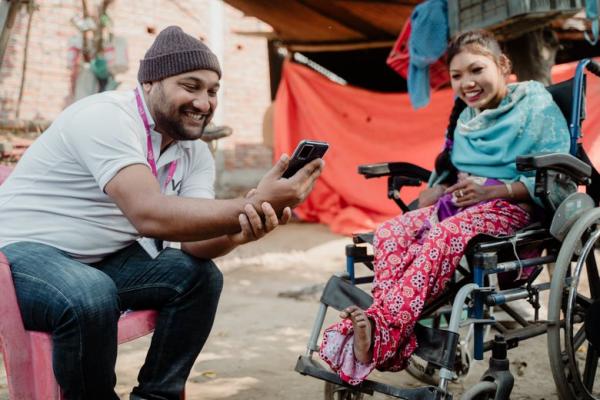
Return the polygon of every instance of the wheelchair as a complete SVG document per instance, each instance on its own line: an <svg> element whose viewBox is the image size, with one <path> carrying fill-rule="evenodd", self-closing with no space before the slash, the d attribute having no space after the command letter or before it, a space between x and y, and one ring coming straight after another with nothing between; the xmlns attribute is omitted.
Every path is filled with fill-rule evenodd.
<svg viewBox="0 0 600 400"><path fill-rule="evenodd" d="M573 78L547 88L568 121L571 138L571 154L541 154L519 156L516 161L518 170L536 172L535 194L546 206L546 217L508 237L477 236L471 240L453 281L441 296L425 304L421 317L415 328L418 344L414 355L427 363L420 373L425 386L404 388L368 379L356 386L348 385L318 359L318 342L328 308L332 307L339 311L353 304L365 309L372 303L372 297L358 286L373 281L372 275L357 276L355 265L362 264L373 271L373 255L369 253L372 234L358 234L353 237L353 244L346 246L346 271L330 278L321 296L319 308L308 342L306 353L298 358L295 371L325 381L325 399L359 400L376 392L405 400L449 400L454 397L448 388L449 382L468 371L469 361L462 327L469 327L473 347L467 351L475 360L483 360L485 352L491 352L489 367L479 382L463 393L461 399L509 399L514 380L509 368L507 350L515 348L524 340L546 334L548 353L553 377L561 400L600 399L600 383L595 385L600 353L600 278L597 259L600 245L600 177L581 146L581 124L585 117L585 92L587 71L600 77L600 64L588 59L579 61ZM409 163L395 162L359 166L358 171L368 179L387 177L389 198L395 201L403 212L413 209L417 202L406 205L398 194L403 186L419 186L428 181L430 171ZM546 320L539 319L540 293L549 290L548 315ZM532 321L513 305L516 300L528 301L534 316ZM550 282L536 283L536 279L543 270L553 264ZM510 317L510 324L495 319L493 309L502 310ZM500 281L502 276L510 278L511 286L494 285L492 281ZM493 339L486 339L485 333L491 327L498 332ZM566 190L557 202L555 193ZM579 186L585 186L585 193L576 191Z"/></svg>

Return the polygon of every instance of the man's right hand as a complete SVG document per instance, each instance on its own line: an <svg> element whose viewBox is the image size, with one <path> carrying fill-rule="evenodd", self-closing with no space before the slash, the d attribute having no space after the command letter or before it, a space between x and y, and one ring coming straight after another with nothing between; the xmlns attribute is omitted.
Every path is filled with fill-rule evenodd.
<svg viewBox="0 0 600 400"><path fill-rule="evenodd" d="M281 178L288 166L289 162L289 157L285 154L280 157L276 164L265 175L259 183L254 194L250 199L257 210L260 210L262 202L269 202L279 216L285 207L294 207L303 202L312 190L317 179L320 175L324 166L323 159L315 159L299 170L296 174L289 178Z"/></svg>

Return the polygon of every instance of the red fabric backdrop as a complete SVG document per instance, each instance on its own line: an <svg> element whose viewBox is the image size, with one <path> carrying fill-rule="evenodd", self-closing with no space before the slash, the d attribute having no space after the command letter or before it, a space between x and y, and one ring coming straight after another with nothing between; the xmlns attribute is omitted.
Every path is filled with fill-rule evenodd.
<svg viewBox="0 0 600 400"><path fill-rule="evenodd" d="M388 161L407 161L431 169L435 157L443 145L444 134L454 96L449 88L432 93L430 105L422 109L413 110L407 94L391 94L377 93L354 87L340 85L301 65L288 62L284 65L282 78L276 99L274 117L275 141L275 158L284 152L290 154L300 139L312 139L330 142L330 149L324 158L326 165L322 175L308 199L294 211L303 220L325 223L335 232L347 234L374 229L375 224L397 214L400 210L386 195L387 178L367 180L357 173L357 165ZM588 84L587 108L588 113L584 128L584 144L592 160L600 160L600 140L596 140L600 129L600 114L596 111L600 102L600 78L590 78ZM574 64L556 66L553 72L553 81L558 82L573 76ZM407 188L401 192L406 201L414 200L420 188Z"/></svg>

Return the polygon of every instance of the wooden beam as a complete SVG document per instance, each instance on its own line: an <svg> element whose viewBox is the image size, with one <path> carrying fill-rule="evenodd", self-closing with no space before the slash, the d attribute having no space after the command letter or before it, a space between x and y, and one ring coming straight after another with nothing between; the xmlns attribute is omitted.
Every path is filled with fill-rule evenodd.
<svg viewBox="0 0 600 400"><path fill-rule="evenodd" d="M284 47L291 51L308 53L309 52L333 52L340 51L361 50L379 48L392 47L395 41L391 40L386 41L373 41L363 42L341 43L294 43L296 44L288 43L283 43Z"/></svg>
<svg viewBox="0 0 600 400"><path fill-rule="evenodd" d="M296 0L279 0L275 3L270 0L223 0L228 4L240 10L246 14L260 19L273 27L278 37L283 40L325 41L340 40L363 40L367 38L361 32L351 29L328 17L319 13Z"/></svg>
<svg viewBox="0 0 600 400"><path fill-rule="evenodd" d="M311 0L297 0L301 3L314 10L318 13L327 17L352 30L361 32L365 36L371 39L377 40L380 39L388 39L393 36L388 32L380 27L348 11L339 5L340 2L333 1Z"/></svg>

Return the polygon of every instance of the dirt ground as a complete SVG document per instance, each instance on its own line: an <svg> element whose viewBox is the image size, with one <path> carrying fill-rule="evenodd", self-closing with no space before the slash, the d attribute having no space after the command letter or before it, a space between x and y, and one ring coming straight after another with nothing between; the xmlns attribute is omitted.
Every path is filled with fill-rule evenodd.
<svg viewBox="0 0 600 400"><path fill-rule="evenodd" d="M262 240L242 247L217 261L225 275L225 285L213 331L194 367L186 387L188 399L269 400L288 399L292 400L323 399L323 381L295 373L294 368L297 357L304 352L309 333L317 310L320 287L331 274L345 269L344 247L351 239L333 234L323 225L294 223L280 228ZM511 399L557 399L548 361L545 335L528 341L509 353L515 384ZM117 390L122 399L128 399L128 393L135 384L137 372L144 359L149 339L144 338L120 346L117 368L118 381ZM487 366L487 360L474 365L465 380L451 385L455 400L467 388L476 383ZM420 382L403 372L394 374L377 373L372 376L399 386L418 386ZM0 367L0 400L9 399L4 368ZM327 320L332 322L336 317L335 312L330 311ZM389 398L382 395L374 395L375 399Z"/></svg>

